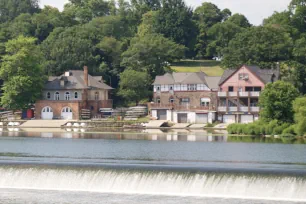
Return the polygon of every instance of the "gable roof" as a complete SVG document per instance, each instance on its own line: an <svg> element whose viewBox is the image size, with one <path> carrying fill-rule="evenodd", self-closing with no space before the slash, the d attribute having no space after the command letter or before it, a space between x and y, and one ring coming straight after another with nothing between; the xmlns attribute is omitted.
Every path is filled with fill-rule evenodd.
<svg viewBox="0 0 306 204"><path fill-rule="evenodd" d="M232 76L239 70L243 67L246 67L250 71L256 76L265 84L272 82L273 75L277 81L278 80L280 76L280 70L278 69L260 68L259 66L255 66L243 65L243 66L237 69L227 69L223 74L219 83L219 85L223 84L224 82Z"/></svg>
<svg viewBox="0 0 306 204"><path fill-rule="evenodd" d="M176 72L171 74L169 73L164 74L166 75L160 76L156 76L155 80L153 84L154 85L169 85L174 84L204 84L211 89L217 89L218 87L218 81L219 83L221 77L211 77L207 76L204 72L184 72L176 73Z"/></svg>
<svg viewBox="0 0 306 204"><path fill-rule="evenodd" d="M51 90L58 90L79 89L104 89L109 90L114 89L103 82L103 81L99 81L99 79L101 80L103 78L101 77L94 77L90 75L88 75L88 86L85 85L84 77L84 73L83 71L75 70L70 70L72 71L67 71L71 74L69 76L65 76L65 74L62 75L57 77L53 76L49 77L48 82L45 84L44 89ZM65 82L64 86L61 86L60 81L62 80L66 81Z"/></svg>

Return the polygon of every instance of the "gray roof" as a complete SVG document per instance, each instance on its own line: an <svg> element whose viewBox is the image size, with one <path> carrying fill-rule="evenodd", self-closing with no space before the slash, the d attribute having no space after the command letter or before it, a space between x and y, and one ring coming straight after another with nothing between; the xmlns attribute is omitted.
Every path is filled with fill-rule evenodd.
<svg viewBox="0 0 306 204"><path fill-rule="evenodd" d="M169 85L174 84L203 84L207 85L210 89L217 89L218 87L218 81L219 83L221 77L211 77L207 76L204 72L181 72L179 73L171 73L173 74L167 73L162 76L157 76L154 81L153 85Z"/></svg>
<svg viewBox="0 0 306 204"><path fill-rule="evenodd" d="M102 81L102 77L94 77L90 75L88 75L88 86L85 85L84 77L84 73L83 71L75 70L71 70L69 76L65 76L65 74L62 75L57 77L52 76L48 78L48 82L45 84L44 89L51 90L58 90L79 89L104 89L109 90L113 88L109 86ZM60 80L64 80L65 82L64 86L61 86Z"/></svg>
<svg viewBox="0 0 306 204"><path fill-rule="evenodd" d="M245 65L237 69L227 69L223 74L219 83L220 86L223 83L231 76L237 71L241 68L244 67L248 68L251 72L255 74L259 79L266 84L267 83L272 82L273 76L276 78L273 80L278 80L280 76L280 70L278 69L263 68L263 69L258 66L253 66Z"/></svg>

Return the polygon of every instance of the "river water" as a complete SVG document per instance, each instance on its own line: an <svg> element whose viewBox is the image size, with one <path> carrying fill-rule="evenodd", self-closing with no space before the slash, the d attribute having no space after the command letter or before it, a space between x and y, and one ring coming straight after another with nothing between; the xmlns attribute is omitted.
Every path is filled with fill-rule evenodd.
<svg viewBox="0 0 306 204"><path fill-rule="evenodd" d="M305 140L252 137L229 137L223 133L214 134L203 131L164 132L157 130L151 130L144 132L115 132L111 131L103 132L93 132L73 130L31 130L13 130L0 132L0 203L40 203L45 204L62 203L83 203L142 204L161 203L165 204L190 203L235 203L306 203L306 149Z"/></svg>

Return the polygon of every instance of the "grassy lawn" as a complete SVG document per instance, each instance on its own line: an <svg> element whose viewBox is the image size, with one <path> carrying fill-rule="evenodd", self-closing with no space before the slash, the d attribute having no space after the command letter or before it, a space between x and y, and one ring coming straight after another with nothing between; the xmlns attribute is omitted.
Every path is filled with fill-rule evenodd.
<svg viewBox="0 0 306 204"><path fill-rule="evenodd" d="M206 73L209 76L220 76L222 75L224 71L220 66L220 62L212 60L182 60L179 62L172 63L171 67L174 71L179 72L198 72L202 71Z"/></svg>

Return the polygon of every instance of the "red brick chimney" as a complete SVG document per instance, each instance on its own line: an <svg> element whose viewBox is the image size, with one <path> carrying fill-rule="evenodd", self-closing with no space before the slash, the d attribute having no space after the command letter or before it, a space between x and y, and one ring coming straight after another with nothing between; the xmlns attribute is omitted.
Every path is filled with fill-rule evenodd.
<svg viewBox="0 0 306 204"><path fill-rule="evenodd" d="M84 66L84 81L86 86L90 85L88 83L88 67L86 66Z"/></svg>

